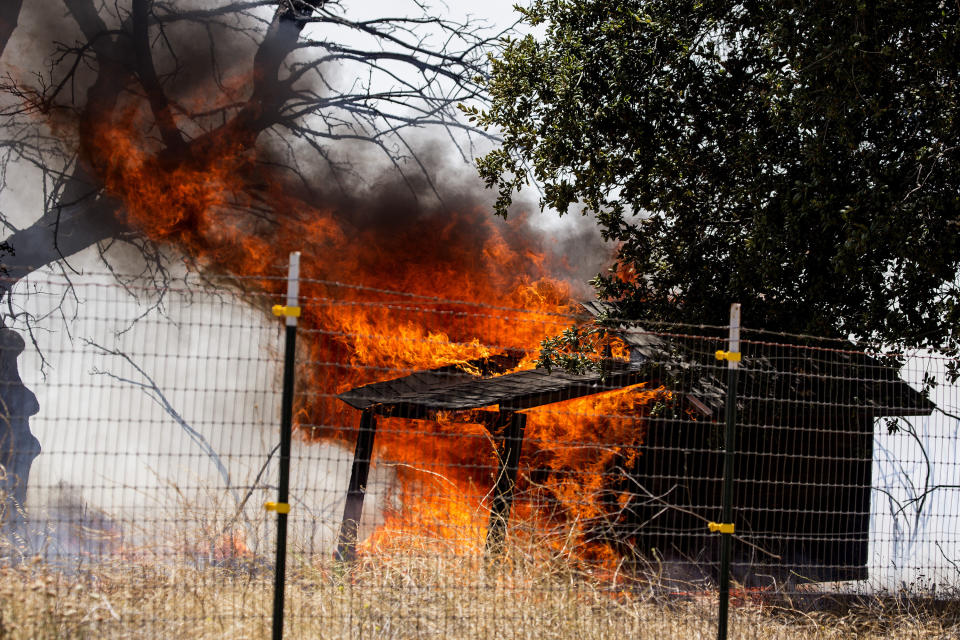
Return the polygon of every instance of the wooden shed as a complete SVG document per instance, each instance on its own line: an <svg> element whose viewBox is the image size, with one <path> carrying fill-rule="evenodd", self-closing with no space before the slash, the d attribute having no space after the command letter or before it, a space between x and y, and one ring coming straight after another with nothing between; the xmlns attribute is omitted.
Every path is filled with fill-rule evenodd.
<svg viewBox="0 0 960 640"><path fill-rule="evenodd" d="M739 371L736 458L734 477L734 522L739 540L734 542L734 572L741 581L767 573L802 581L836 581L868 578L873 449L878 419L930 415L935 405L899 377L896 364L864 353L853 344L836 341L814 343L769 337L741 341L742 363ZM695 514L719 519L721 503L725 382L725 364L712 362L712 348L724 349L724 340L650 332L638 324L623 320L612 325L630 347L632 362L645 364L645 374L681 387L695 415L679 420L649 420L642 451L632 472L640 486L628 509L630 516L622 534L639 550L703 562L714 558L715 537ZM595 302L583 305L594 316L616 317L613 305Z"/></svg>
<svg viewBox="0 0 960 640"><path fill-rule="evenodd" d="M575 374L537 370L506 373L517 361L508 354L478 361L469 367L445 367L351 389L338 397L363 413L337 553L339 559L352 559L378 415L428 419L438 411L469 411L496 406L487 425L500 444L501 467L494 493L487 548L497 549L509 514L523 440L526 409L645 382L668 386L680 410L646 418L642 450L629 472L628 495L612 532L603 533L623 553L678 557L709 566L717 540L704 523L720 516L725 385L721 365L713 359L713 350L724 348L722 338L649 332L635 322L607 322L631 350L629 362L609 361L603 373ZM738 400L739 414L734 509L738 540L734 547L734 571L742 580L752 573L773 572L811 581L864 579L867 575L874 430L877 418L929 415L933 403L898 377L896 367L856 350L852 344L840 349L744 341ZM582 305L590 315L608 317L617 310L608 303L592 302Z"/></svg>

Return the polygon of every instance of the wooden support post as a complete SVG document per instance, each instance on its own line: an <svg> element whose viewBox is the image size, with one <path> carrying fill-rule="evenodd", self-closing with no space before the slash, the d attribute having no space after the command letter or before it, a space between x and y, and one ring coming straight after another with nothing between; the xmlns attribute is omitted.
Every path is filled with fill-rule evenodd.
<svg viewBox="0 0 960 640"><path fill-rule="evenodd" d="M376 426L376 418L372 410L366 408L361 415L356 447L338 541L335 557L339 562L351 562L355 560L359 529L373 449Z"/></svg>
<svg viewBox="0 0 960 640"><path fill-rule="evenodd" d="M489 556L497 555L502 551L506 530L506 525L510 514L517 477L526 420L525 413L502 411L499 423L504 429L502 443L500 450L500 461L494 493L486 542L486 551Z"/></svg>

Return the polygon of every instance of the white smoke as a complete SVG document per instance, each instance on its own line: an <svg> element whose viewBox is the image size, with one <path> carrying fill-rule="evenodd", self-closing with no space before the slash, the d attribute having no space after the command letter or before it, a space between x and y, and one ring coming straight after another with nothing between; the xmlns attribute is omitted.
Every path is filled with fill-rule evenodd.
<svg viewBox="0 0 960 640"><path fill-rule="evenodd" d="M25 552L64 556L130 549L199 553L227 532L242 531L245 543L256 555L271 551L274 519L263 510L264 501L276 500L282 325L229 293L174 283L158 304L157 294L147 289L124 291L110 274L77 277L71 287L62 278L43 270L19 285L14 300L36 319L30 326L37 345L23 354L20 364L25 385L36 393L41 408L30 424L43 449L33 466L27 501L30 529ZM308 444L295 437L291 481L291 540L307 553L330 553L342 513L352 452L332 444ZM374 468L362 534L372 529L390 473Z"/></svg>

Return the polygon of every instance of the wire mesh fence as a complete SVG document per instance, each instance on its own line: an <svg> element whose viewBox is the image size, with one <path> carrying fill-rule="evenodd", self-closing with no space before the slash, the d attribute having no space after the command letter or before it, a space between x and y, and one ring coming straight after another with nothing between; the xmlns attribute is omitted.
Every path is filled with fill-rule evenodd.
<svg viewBox="0 0 960 640"><path fill-rule="evenodd" d="M304 278L301 284L293 421L284 617L284 637L525 638L716 636L720 540L732 536L730 637L866 637L863 625L848 632L810 616L859 595L876 603L951 603L960 585L960 468L958 464L956 361L931 353L885 353L842 341L741 329L731 523L721 517L730 357L727 327L660 326L617 319L615 305L592 302L577 306L542 282L518 292L521 308ZM82 276L37 272L16 290L0 340L4 489L0 625L12 637L268 637L273 617L277 515L263 508L277 496L284 325L269 310L284 303L285 279L281 270L259 278ZM902 624L927 638L957 630L955 618L914 616ZM732 535L714 530L732 523Z"/></svg>

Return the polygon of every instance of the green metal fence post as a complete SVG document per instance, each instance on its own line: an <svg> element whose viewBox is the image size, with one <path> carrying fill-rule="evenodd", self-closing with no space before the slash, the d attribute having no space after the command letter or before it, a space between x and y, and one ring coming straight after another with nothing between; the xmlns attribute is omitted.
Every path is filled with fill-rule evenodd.
<svg viewBox="0 0 960 640"><path fill-rule="evenodd" d="M737 386L740 357L740 303L731 304L728 351L717 351L716 358L728 362L728 377L726 407L726 429L724 443L724 471L722 493L722 511L720 523L710 523L710 529L721 533L721 551L720 562L718 620L718 640L726 640L728 628L729 592L729 573L732 549L732 538L734 531L732 507L733 495L733 474L736 450Z"/></svg>
<svg viewBox="0 0 960 640"><path fill-rule="evenodd" d="M285 318L286 327L284 365L281 407L281 436L279 467L278 502L268 502L264 507L277 513L277 534L274 591L273 623L272 636L273 640L281 640L283 635L283 619L287 530L287 519L289 511L289 476L292 434L292 406L294 386L296 334L297 322L301 310L298 305L299 291L299 274L300 252L290 253L286 305L277 305L272 308L274 314Z"/></svg>

